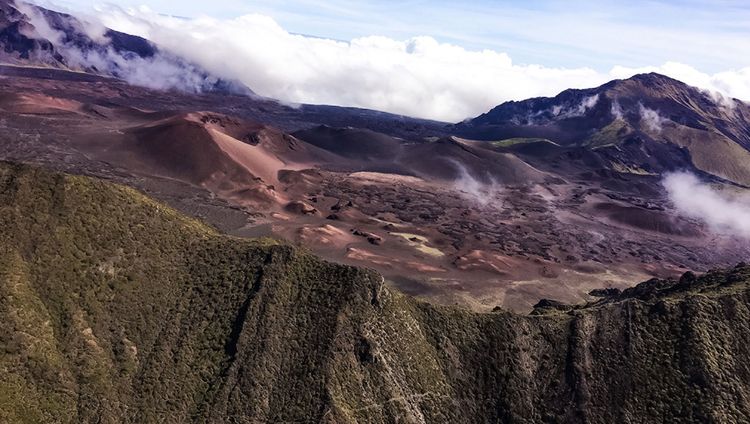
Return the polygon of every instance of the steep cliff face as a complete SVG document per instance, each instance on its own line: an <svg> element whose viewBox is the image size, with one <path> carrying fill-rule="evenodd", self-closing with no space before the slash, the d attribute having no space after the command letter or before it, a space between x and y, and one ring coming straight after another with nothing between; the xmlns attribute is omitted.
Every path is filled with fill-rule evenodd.
<svg viewBox="0 0 750 424"><path fill-rule="evenodd" d="M568 307L545 301L530 317L499 311L487 315L426 304L390 290L379 275L366 270L326 263L298 249L268 240L226 238L131 189L82 177L61 175L17 165L0 165L0 422L362 422L658 422L662 421L729 422L750 419L750 351L744 341L750 339L750 268L743 266L697 278L689 275L678 281L651 281L586 306Z"/></svg>

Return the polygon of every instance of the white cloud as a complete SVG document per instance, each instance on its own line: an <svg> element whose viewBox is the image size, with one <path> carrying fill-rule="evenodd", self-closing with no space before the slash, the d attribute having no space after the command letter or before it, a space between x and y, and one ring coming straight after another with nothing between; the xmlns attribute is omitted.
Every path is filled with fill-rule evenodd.
<svg viewBox="0 0 750 424"><path fill-rule="evenodd" d="M188 20L160 16L143 9L120 10L114 7L100 10L104 25L150 39L164 49L187 59L222 77L240 80L259 94L294 103L314 103L363 107L407 115L454 121L479 114L506 100L553 94L571 87L584 87L605 82L609 78L588 68L569 69L544 67L537 65L515 65L507 54L489 50L471 51L453 45L441 43L430 37L416 37L402 41L376 36L359 38L346 42L290 34L269 17L255 14L228 20L219 20L207 17Z"/></svg>
<svg viewBox="0 0 750 424"><path fill-rule="evenodd" d="M736 235L746 238L750 238L750 200L746 197L731 197L713 189L707 184L703 183L694 175L686 173L674 173L666 176L663 181L663 185L667 189L670 199L680 213L685 216L702 220L714 231L723 234Z"/></svg>
<svg viewBox="0 0 750 424"><path fill-rule="evenodd" d="M599 95L597 94L582 99L580 103L567 108L563 106L553 106L552 115L559 119L560 118L571 118L584 116L588 111L596 106L599 100Z"/></svg>
<svg viewBox="0 0 750 424"><path fill-rule="evenodd" d="M669 120L665 118L657 111L646 107L640 102L638 104L639 108L639 112L641 120L642 125L652 132L659 133L662 131L662 125Z"/></svg>
<svg viewBox="0 0 750 424"><path fill-rule="evenodd" d="M35 33L31 33L32 29L24 28L21 30L30 32L24 35L28 37L32 37L36 36L47 39L54 44L59 44L61 41L61 36L59 32L53 29L37 10L37 9L28 4L21 1L20 1L13 3L18 10L18 11L29 17L33 24Z"/></svg>
<svg viewBox="0 0 750 424"><path fill-rule="evenodd" d="M524 116L516 116L510 121L517 125L545 125L553 121L584 116L590 110L596 106L599 100L599 94L589 96L574 104L567 104L563 103L554 105L549 108L538 110L534 112L530 112Z"/></svg>
<svg viewBox="0 0 750 424"><path fill-rule="evenodd" d="M613 117L617 120L624 120L624 112L618 100L614 99L611 106L611 113Z"/></svg>
<svg viewBox="0 0 750 424"><path fill-rule="evenodd" d="M251 14L232 19L216 19L208 17L185 19L162 16L145 7L124 10L113 5L97 8L97 15L102 24L114 29L148 38L168 52L185 58L219 77L241 81L259 94L290 103L311 103L361 107L420 117L456 122L480 114L505 101L555 95L565 89L597 86L613 78L626 78L640 72L657 71L705 89L744 99L750 99L750 68L708 75L684 64L671 63L649 68L628 68L617 66L608 72L600 72L587 67L559 68L514 63L508 54L492 50L470 50L423 36L400 40L379 36L356 38L348 42L291 34L268 16ZM159 78L146 76L145 81L152 83Z"/></svg>
<svg viewBox="0 0 750 424"><path fill-rule="evenodd" d="M160 53L146 58L134 55L124 55L117 52L110 46L99 50L83 50L71 42L66 42L64 34L52 27L37 9L18 0L15 4L19 11L27 15L33 26L28 36L47 39L54 44L56 49L65 59L68 66L74 69L87 70L93 68L110 75L115 75L132 84L160 90L175 89L194 92L201 92L217 83L217 78L206 75L194 66L168 53ZM105 46L111 41L106 37L106 28L102 23L80 18L76 30L84 33L93 40Z"/></svg>

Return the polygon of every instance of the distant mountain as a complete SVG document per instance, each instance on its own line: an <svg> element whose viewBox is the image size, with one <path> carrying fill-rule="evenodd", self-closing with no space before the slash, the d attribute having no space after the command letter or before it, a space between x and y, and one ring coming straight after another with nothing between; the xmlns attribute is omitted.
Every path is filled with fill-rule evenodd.
<svg viewBox="0 0 750 424"><path fill-rule="evenodd" d="M160 50L155 44L146 39L105 28L99 28L70 15L53 11L20 1L0 0L0 62L22 66L39 66L71 70L124 79L136 84L156 88L170 89L174 88L193 92L218 91L247 94L252 94L251 90L238 82L224 80L179 57Z"/></svg>
<svg viewBox="0 0 750 424"><path fill-rule="evenodd" d="M492 422L604 423L619 422L746 422L750 418L749 351L746 341L750 336L750 268L743 266L698 277L689 272L679 280L652 280L627 290L600 290L592 304L573 306L544 299L529 317L500 310L484 313L432 305L395 292L373 271L324 262L301 249L270 240L247 240L223 236L132 189L88 178L54 173L4 162L0 167L0 413L2 423L56 422L145 423L234 422L399 423Z"/></svg>
<svg viewBox="0 0 750 424"><path fill-rule="evenodd" d="M478 117L451 127L455 133L469 138L496 141L524 138L543 138L563 146L585 147L589 149L608 149L635 146L631 156L619 154L620 159L633 162L626 165L657 173L685 163L675 163L673 155L660 155L659 152L673 152L677 149L687 152L690 162L699 170L742 185L750 185L750 107L746 103L701 90L660 74L651 73L638 75L626 80L615 80L597 88L580 90L567 90L552 98L535 98L522 101L505 103Z"/></svg>

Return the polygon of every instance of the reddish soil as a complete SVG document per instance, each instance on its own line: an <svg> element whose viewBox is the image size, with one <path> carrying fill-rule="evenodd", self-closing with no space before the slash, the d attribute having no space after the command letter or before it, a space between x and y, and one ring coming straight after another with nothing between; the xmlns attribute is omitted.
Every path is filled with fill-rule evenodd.
<svg viewBox="0 0 750 424"><path fill-rule="evenodd" d="M745 242L709 233L701 224L676 217L666 201L657 176L616 173L593 153L566 154L552 148L499 151L481 143L449 137L397 137L360 129L328 127L295 121L278 105L261 100L233 106L241 117L229 114L221 97L157 93L105 79L75 81L14 76L0 79L0 158L35 163L60 170L97 176L131 185L238 236L276 236L303 245L330 260L375 268L400 289L436 302L461 304L478 309L490 309L498 305L525 312L542 297L574 302L584 299L592 288L625 287L652 276L676 275L686 269L700 270L747 260L750 250ZM263 123L267 120L291 129L298 125L302 131L288 132Z"/></svg>

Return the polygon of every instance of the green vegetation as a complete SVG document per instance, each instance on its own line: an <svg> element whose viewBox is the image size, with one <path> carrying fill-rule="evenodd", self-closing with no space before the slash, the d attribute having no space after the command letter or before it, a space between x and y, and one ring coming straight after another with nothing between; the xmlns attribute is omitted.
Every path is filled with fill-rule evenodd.
<svg viewBox="0 0 750 424"><path fill-rule="evenodd" d="M490 144L495 147L510 147L515 145L535 143L544 142L554 144L558 144L548 139L542 138L531 138L518 137L496 141L492 141Z"/></svg>
<svg viewBox="0 0 750 424"><path fill-rule="evenodd" d="M649 172L642 168L635 165L630 165L614 162L609 162L612 169L618 172L623 173L639 175L658 175L654 173Z"/></svg>
<svg viewBox="0 0 750 424"><path fill-rule="evenodd" d="M632 131L627 122L621 119L616 119L611 123L592 135L586 140L584 141L583 145L595 148L599 148L617 145Z"/></svg>
<svg viewBox="0 0 750 424"><path fill-rule="evenodd" d="M388 422L746 422L750 416L749 370L750 300L748 267L675 281L652 281L586 306L560 308L530 317L500 311L485 315L425 304L388 289L375 272L327 263L301 250L268 240L254 241L224 236L129 188L81 177L66 176L24 166L0 164L0 423L62 422L143 423L225 422L248 423L273 422L381 423Z"/></svg>

